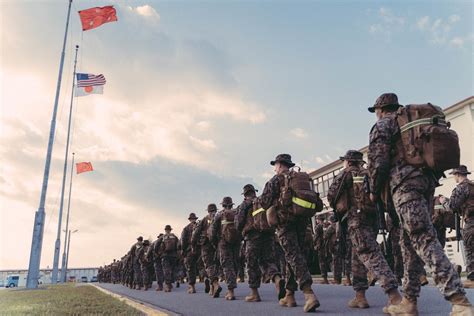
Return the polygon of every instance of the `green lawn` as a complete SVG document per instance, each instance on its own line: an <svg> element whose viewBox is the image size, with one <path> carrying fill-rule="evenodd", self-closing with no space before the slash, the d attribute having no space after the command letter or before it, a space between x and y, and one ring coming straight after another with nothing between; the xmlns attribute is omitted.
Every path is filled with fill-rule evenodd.
<svg viewBox="0 0 474 316"><path fill-rule="evenodd" d="M65 284L66 285L47 286L43 286L36 290L19 289L0 290L0 315L143 315L141 312L127 305L127 304L100 291L93 286L85 285Z"/></svg>

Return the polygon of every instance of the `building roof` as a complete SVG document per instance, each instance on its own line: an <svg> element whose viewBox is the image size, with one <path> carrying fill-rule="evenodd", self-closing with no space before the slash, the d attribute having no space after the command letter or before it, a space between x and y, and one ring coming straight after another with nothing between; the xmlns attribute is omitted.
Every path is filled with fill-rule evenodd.
<svg viewBox="0 0 474 316"><path fill-rule="evenodd" d="M341 160L336 160L328 164L309 173L309 176L312 178L317 175L326 174L326 173L331 171L340 164L341 164ZM468 104L473 103L474 103L474 96L470 96L448 107L443 110L446 114L449 114L459 109ZM366 146L358 150L365 154L368 150L368 146Z"/></svg>

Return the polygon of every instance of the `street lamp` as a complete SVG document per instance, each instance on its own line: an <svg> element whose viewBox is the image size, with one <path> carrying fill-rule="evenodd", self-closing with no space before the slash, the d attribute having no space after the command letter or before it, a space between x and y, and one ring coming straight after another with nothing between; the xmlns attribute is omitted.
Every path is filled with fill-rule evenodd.
<svg viewBox="0 0 474 316"><path fill-rule="evenodd" d="M69 230L68 236L67 247L66 262L65 266L64 281L65 283L67 279L67 271L68 267L69 253L70 245L71 235L71 230ZM78 232L78 229L72 231L72 233L74 233Z"/></svg>

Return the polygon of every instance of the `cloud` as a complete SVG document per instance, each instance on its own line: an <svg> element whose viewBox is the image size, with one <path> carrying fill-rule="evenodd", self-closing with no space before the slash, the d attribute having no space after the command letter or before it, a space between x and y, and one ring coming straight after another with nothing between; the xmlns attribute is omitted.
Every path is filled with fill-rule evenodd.
<svg viewBox="0 0 474 316"><path fill-rule="evenodd" d="M430 43L441 46L446 45L457 48L463 48L465 43L470 40L470 36L465 36L453 35L453 28L462 18L458 15L454 14L445 19L441 18L433 18L429 16L424 16L418 19L417 20L415 25L417 29L425 35Z"/></svg>
<svg viewBox="0 0 474 316"><path fill-rule="evenodd" d="M128 10L129 10L147 19L150 19L156 22L160 20L160 16L158 12L151 6L147 4L146 5L140 6L135 7L127 6Z"/></svg>
<svg viewBox="0 0 474 316"><path fill-rule="evenodd" d="M405 24L405 18L401 16L395 15L391 10L387 8L381 7L377 12L376 18L377 22L369 26L369 33L375 36L379 36L386 41L391 41L392 33L398 31L402 30Z"/></svg>
<svg viewBox="0 0 474 316"><path fill-rule="evenodd" d="M304 129L300 128L295 128L291 130L290 133L297 138L304 139L308 137L307 133Z"/></svg>
<svg viewBox="0 0 474 316"><path fill-rule="evenodd" d="M325 164L326 163L324 159L321 157L317 156L315 159L317 163L321 164Z"/></svg>

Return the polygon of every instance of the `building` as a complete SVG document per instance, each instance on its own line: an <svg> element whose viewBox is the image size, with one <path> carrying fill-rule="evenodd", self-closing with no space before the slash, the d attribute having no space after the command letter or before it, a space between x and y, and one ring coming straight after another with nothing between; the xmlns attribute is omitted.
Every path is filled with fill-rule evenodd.
<svg viewBox="0 0 474 316"><path fill-rule="evenodd" d="M474 170L474 96L471 96L444 109L447 121L451 122L451 128L457 132L460 141L461 155L461 164L467 165L469 170ZM343 169L343 161L337 160L310 173L316 191L319 192L322 199L327 208L330 208L327 199L327 191L335 176ZM445 250L447 255L451 261L465 267L465 257L462 242L460 244L460 250L458 253L455 238L455 232L451 232L447 234L448 239ZM446 178L441 179L442 186L437 188L436 194L441 194L449 197L455 185L453 176L446 173ZM368 145L360 150L364 155L364 159L367 159Z"/></svg>
<svg viewBox="0 0 474 316"><path fill-rule="evenodd" d="M67 275L68 281L82 282L83 278L85 281L84 277L87 278L87 282L91 281L93 277L97 277L98 272L98 268L94 267L89 268L72 268L67 270ZM26 269L19 269L17 270L0 270L0 284L7 286L6 281L9 276L19 276L18 287L26 286L26 281L28 270ZM39 284L51 284L51 279L52 269L41 269L40 273Z"/></svg>

